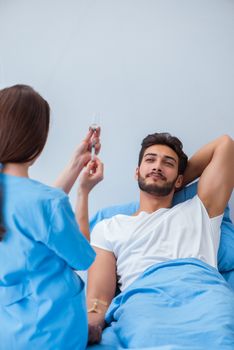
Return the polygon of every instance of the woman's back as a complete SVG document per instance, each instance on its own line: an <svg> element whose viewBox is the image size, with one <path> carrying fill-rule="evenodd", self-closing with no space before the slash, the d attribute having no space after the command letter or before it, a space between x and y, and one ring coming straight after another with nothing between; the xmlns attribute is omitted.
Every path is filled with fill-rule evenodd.
<svg viewBox="0 0 234 350"><path fill-rule="evenodd" d="M24 344L28 344L28 349L32 349L33 345L42 346L47 349L56 349L56 343L59 349L83 349L87 339L87 330L78 320L83 319L83 325L87 324L85 310L81 310L80 303L84 305L83 282L72 269L87 269L94 257L94 253L83 236L79 232L75 219L66 194L62 191L47 186L27 178L0 174L4 198L2 208L3 212L5 232L4 239L0 244L0 297L2 309L0 313L1 325L5 324L1 331L4 341L4 350L13 349L27 349ZM64 333L60 327L64 327Z"/></svg>
<svg viewBox="0 0 234 350"><path fill-rule="evenodd" d="M64 192L29 179L29 169L43 151L48 135L50 120L50 108L47 101L29 86L20 84L0 90L0 232L0 350L30 350L35 349L58 350L84 350L87 342L88 325L83 281L73 270L87 270L94 260L95 253L88 241L81 233L67 196ZM100 128L91 129L76 151L71 161L57 181L57 187L62 188L68 193L83 169L80 181L80 192L83 202L76 198L80 208L76 213L81 222L82 229L89 240L88 211L88 194L103 177L103 167L100 161L91 157L91 148L97 154L100 149Z"/></svg>

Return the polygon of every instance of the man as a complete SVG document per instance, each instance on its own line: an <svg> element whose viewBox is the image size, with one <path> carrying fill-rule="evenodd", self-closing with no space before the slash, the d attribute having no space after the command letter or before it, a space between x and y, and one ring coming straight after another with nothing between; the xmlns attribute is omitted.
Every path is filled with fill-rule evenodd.
<svg viewBox="0 0 234 350"><path fill-rule="evenodd" d="M121 292L128 290L139 278L151 266L178 259L195 259L213 268L217 269L217 256L220 234L220 226L222 215L233 190L234 182L234 141L228 136L222 136L203 147L187 162L187 157L183 151L181 141L167 133L155 133L146 137L142 143L136 175L140 190L140 208L133 216L120 215L104 221L95 226L91 236L91 242L97 254L96 260L89 270L87 296L89 324L89 343L99 342L101 338L101 331L105 325L105 316L107 309L115 295L117 278ZM190 200L172 208L172 201L175 191L199 177L197 196ZM135 347L134 338L138 336L134 334L127 342L129 347ZM125 339L120 339L123 344ZM151 346L157 345L151 342Z"/></svg>

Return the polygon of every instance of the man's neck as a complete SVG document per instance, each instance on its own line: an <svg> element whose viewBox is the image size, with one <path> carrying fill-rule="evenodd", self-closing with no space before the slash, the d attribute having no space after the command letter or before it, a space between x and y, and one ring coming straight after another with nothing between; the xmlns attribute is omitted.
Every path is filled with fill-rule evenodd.
<svg viewBox="0 0 234 350"><path fill-rule="evenodd" d="M139 212L144 211L150 213L154 212L159 209L162 208L170 208L172 204L172 200L173 198L174 192L171 193L167 196L158 196L141 191L140 192L140 204L139 209L136 213L135 215L137 215Z"/></svg>

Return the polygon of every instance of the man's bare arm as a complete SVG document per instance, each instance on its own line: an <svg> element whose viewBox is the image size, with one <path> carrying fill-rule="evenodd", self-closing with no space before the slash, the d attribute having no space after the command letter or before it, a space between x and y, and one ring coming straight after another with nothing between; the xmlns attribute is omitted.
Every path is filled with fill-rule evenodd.
<svg viewBox="0 0 234 350"><path fill-rule="evenodd" d="M188 165L184 175L184 184L188 183L199 177L200 177L198 185L198 194L208 212L210 217L213 217L222 214L233 190L234 182L234 142L229 136L224 135L204 146L192 156L188 163Z"/></svg>
<svg viewBox="0 0 234 350"><path fill-rule="evenodd" d="M97 308L97 312L88 312L89 334L89 343L95 343L101 341L101 332L104 327L105 323L105 314L108 307L115 295L116 287L116 261L115 257L113 253L100 248L94 247L97 255L95 261L89 270L88 275L87 298L87 304L88 310ZM95 308L95 302L96 298L99 302Z"/></svg>

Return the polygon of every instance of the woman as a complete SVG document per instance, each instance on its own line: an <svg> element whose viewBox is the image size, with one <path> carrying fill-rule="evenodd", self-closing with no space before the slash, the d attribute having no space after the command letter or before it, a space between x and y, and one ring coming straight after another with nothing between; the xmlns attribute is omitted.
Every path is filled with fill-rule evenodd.
<svg viewBox="0 0 234 350"><path fill-rule="evenodd" d="M73 270L87 270L95 258L95 254L88 242L80 232L67 196L64 191L50 187L29 178L28 170L43 150L48 134L50 114L48 103L36 92L29 86L17 85L0 91L0 160L2 167L0 177L3 192L2 199L2 207L3 227L1 227L0 264L0 348L6 350L56 349L61 350L65 349L80 350L85 349L87 341L87 319L83 282ZM96 154L100 149L99 137L100 129L96 134L91 130L78 148L69 166L58 180L56 184L68 192L79 174L86 165L93 170L92 175L82 177L87 181L89 190L102 178L102 166L99 160L91 161L91 148L95 141Z"/></svg>

